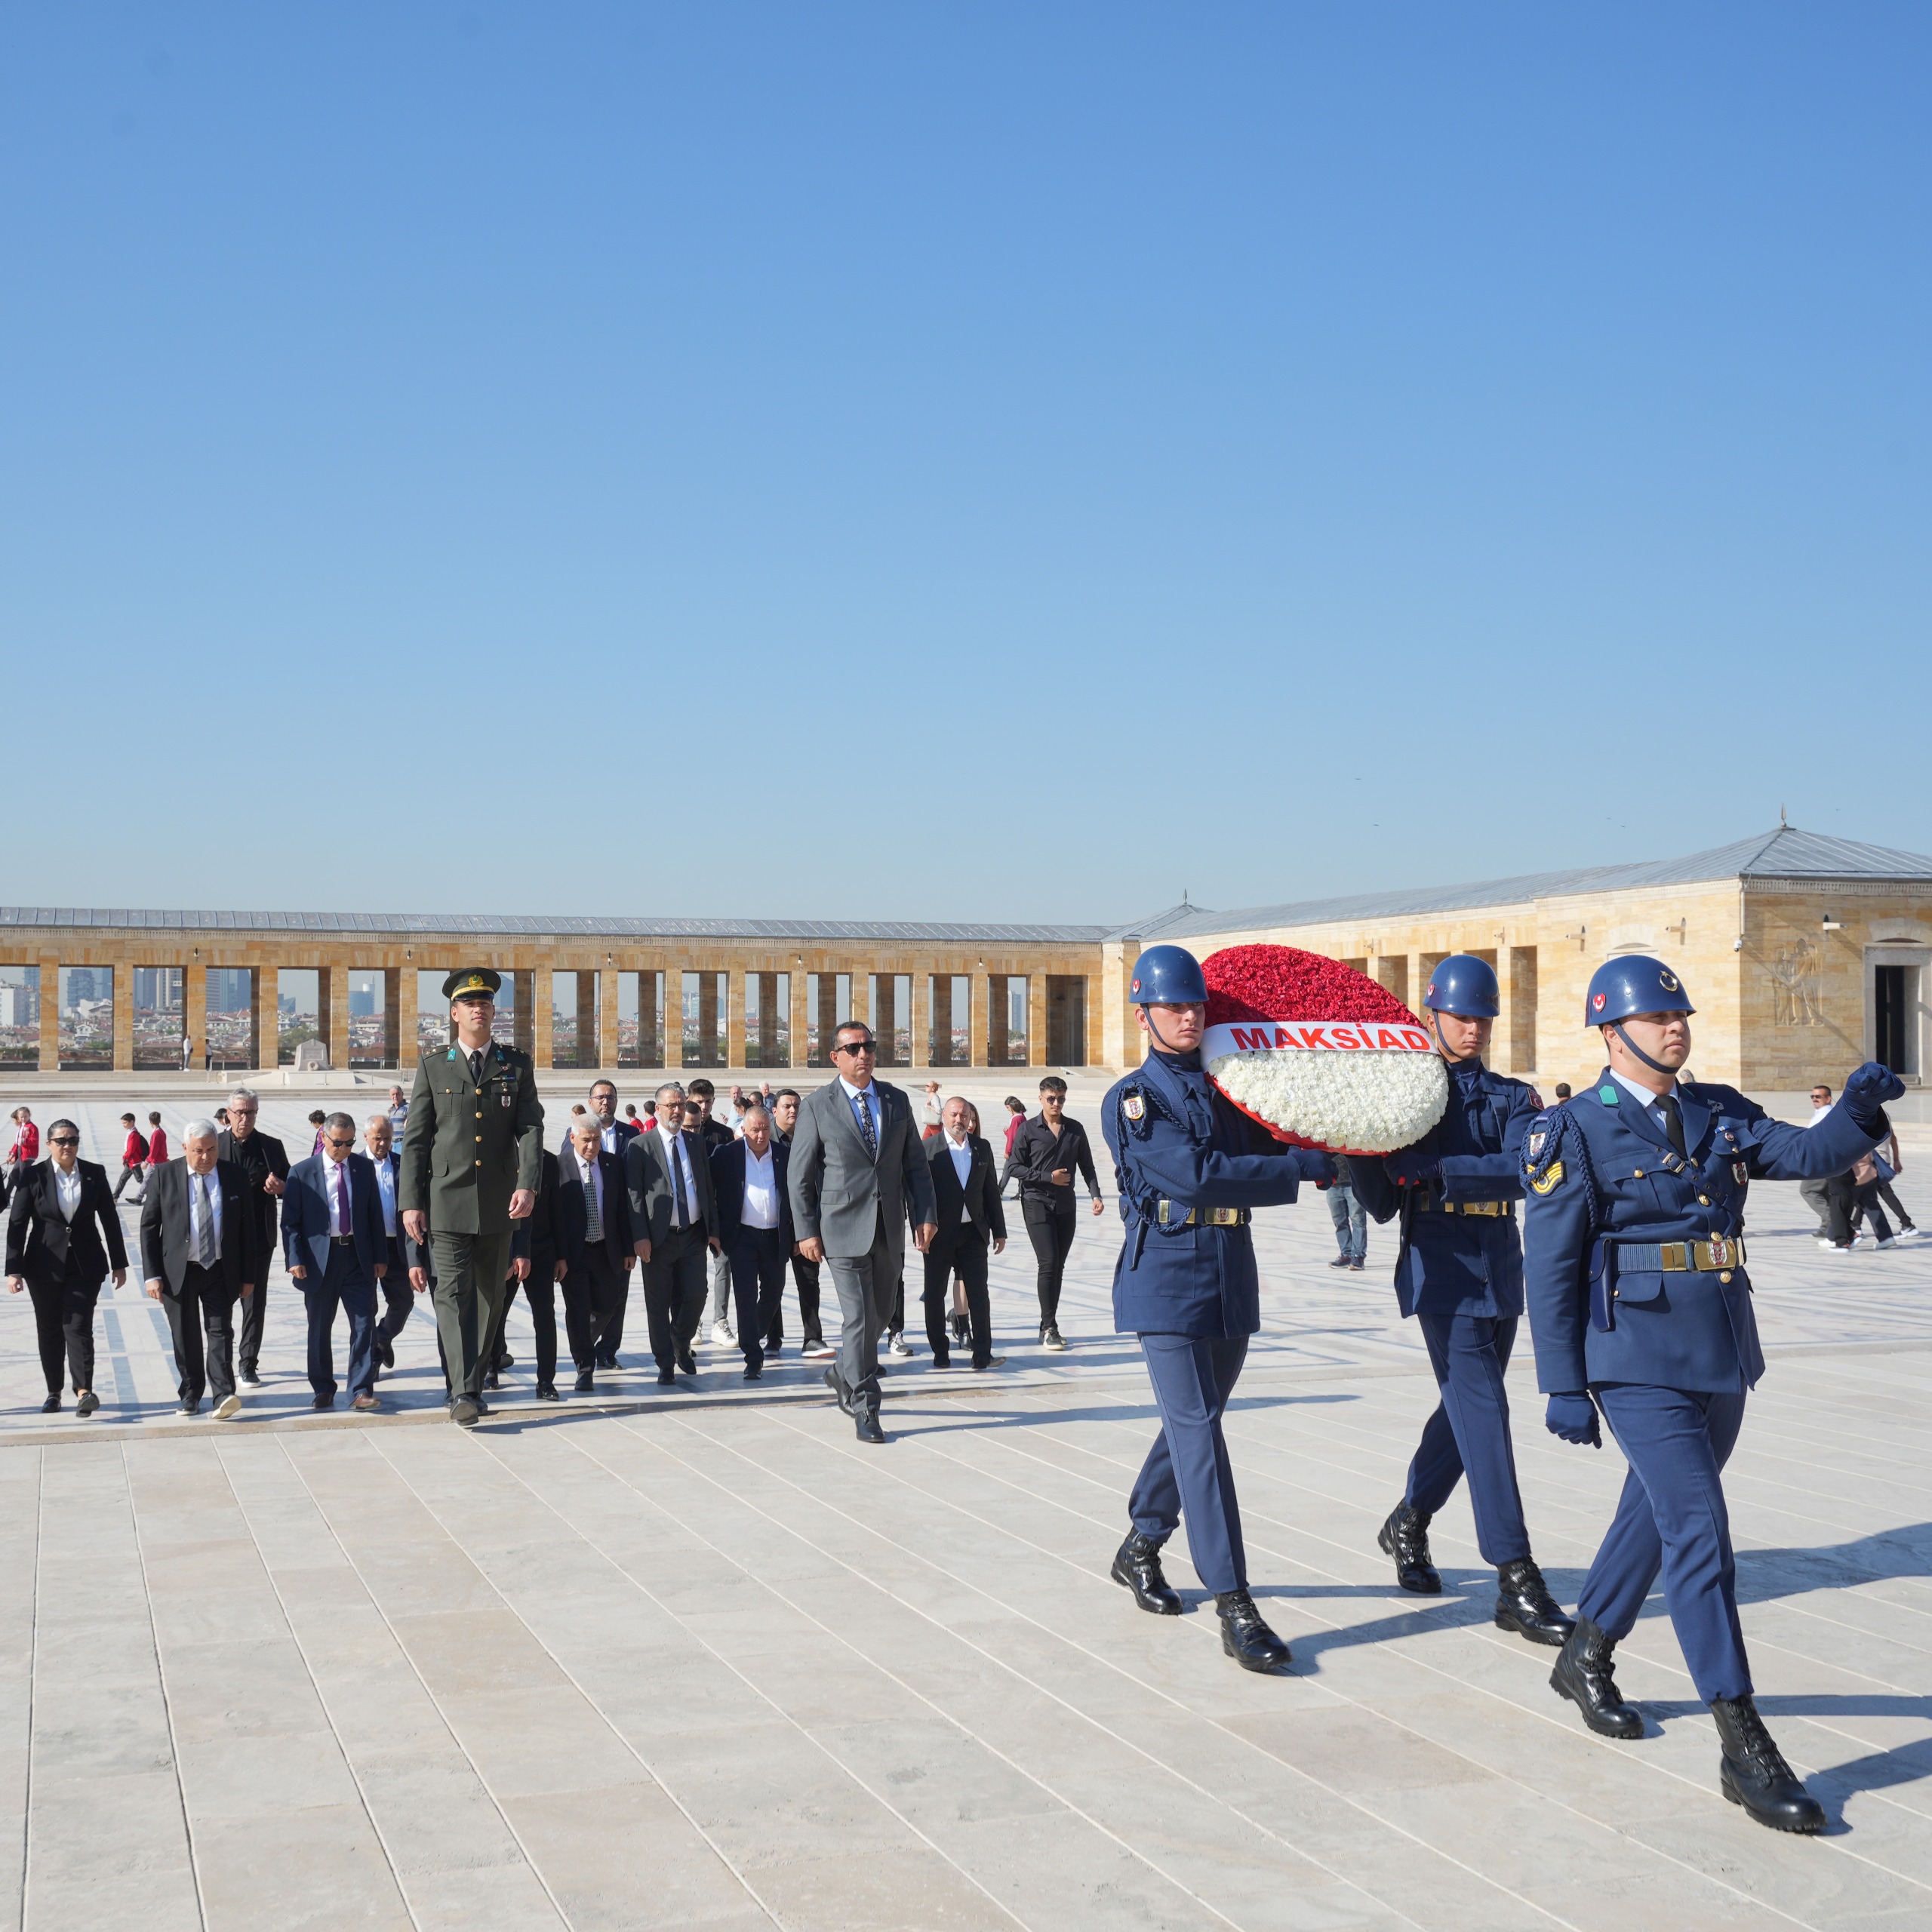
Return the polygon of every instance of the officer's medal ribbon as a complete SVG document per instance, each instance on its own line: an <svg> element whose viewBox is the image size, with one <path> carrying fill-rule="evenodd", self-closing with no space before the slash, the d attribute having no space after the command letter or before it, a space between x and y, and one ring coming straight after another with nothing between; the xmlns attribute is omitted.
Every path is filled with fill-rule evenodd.
<svg viewBox="0 0 1932 1932"><path fill-rule="evenodd" d="M1201 962L1209 995L1202 1065L1225 1097L1284 1142L1349 1154L1381 1154L1414 1144L1442 1118L1448 1098L1447 1070L1429 1032L1401 1001L1361 972L1326 957L1281 946L1253 945L1225 949Z"/></svg>

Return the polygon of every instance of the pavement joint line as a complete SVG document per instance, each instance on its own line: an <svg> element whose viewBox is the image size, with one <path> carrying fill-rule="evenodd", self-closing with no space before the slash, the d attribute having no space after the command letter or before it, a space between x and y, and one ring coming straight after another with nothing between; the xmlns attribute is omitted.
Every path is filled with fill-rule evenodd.
<svg viewBox="0 0 1932 1932"><path fill-rule="evenodd" d="M1426 1854L1441 1858L1463 1871L1478 1884L1511 1897L1554 1923L1568 1927L1571 1922L1529 1900L1515 1890L1418 1835L1398 1821L1377 1813L1370 1807L1328 1785L1301 1767L1297 1766L1257 1745L1214 1718L1204 1717L1201 1721L1225 1736L1229 1737L1254 1749L1336 1801L1369 1818L1385 1829L1395 1830ZM1090 1650L1087 1646L1068 1638L1064 1632L1053 1629L1017 1606L1006 1604L968 1579L961 1578L918 1551L908 1549L901 1544L898 1547L956 1586L966 1588L1060 1642L1066 1643L1091 1660L1124 1676L1137 1688L1156 1696L1193 1717L1201 1715L1178 1699L1137 1677L1131 1669ZM1039 1694L1048 1697L1084 1722L1089 1723L1130 1750L1212 1799L1218 1795L1207 1791L1192 1780L1160 1761L1093 1716L1011 1665L955 1632L947 1632L958 1641L964 1641ZM1306 1851L1222 1798L1218 1800L1234 1814L1258 1830L1284 1844L1299 1856L1306 1858L1373 1900L1384 1909L1392 1911L1412 1924L1416 1923L1399 1909L1378 1898L1358 1881L1349 1878L1346 1874L1334 1871L1312 1854ZM938 1498L917 1485L908 1484L926 1501L940 1501L972 1521L995 1529L1075 1570L1083 1578L1091 1576L1083 1567L1054 1552L1048 1550L1020 1532L994 1523L962 1507L952 1497ZM867 1534L876 1537L880 1534L870 1524L835 1504L827 1503L823 1498L815 1497L812 1499ZM946 1629L917 1606L908 1604L887 1586L864 1576L864 1573L854 1570L852 1573L871 1583L903 1606L942 1629ZM839 1459L858 1463L858 1466L872 1468L890 1480L906 1484L906 1478L894 1476L876 1463L869 1463L852 1456L850 1452L833 1450L830 1452ZM773 1478L804 1495L812 1494L774 1470L767 1472ZM706 1436L702 1438L724 1449L743 1462L751 1460L734 1446L719 1444L716 1438ZM1336 1692L1332 1686L1324 1684L1317 1687L1328 1694L1351 1703L1343 1694ZM804 1437L817 1447L825 1447L817 1437L807 1436L805 1432L793 1429L792 1432ZM789 1532L789 1525L783 1524L761 1509L757 1512ZM687 1462L684 1465L700 1474L705 1473ZM853 1565L841 1564L841 1567L853 1570ZM756 1419L777 1421L777 1417ZM746 1505L756 1509L757 1505Z"/></svg>
<svg viewBox="0 0 1932 1932"><path fill-rule="evenodd" d="M128 1466L125 1444L121 1453L122 1482L135 1554L142 1577L145 1610L155 1676L168 1733L170 1758L182 1828L193 1879L198 1918L205 1932L208 1921L200 1850L186 1802L173 1698L169 1689L167 1668L154 1618L153 1597L148 1571L147 1551L142 1533L133 1471Z"/></svg>
<svg viewBox="0 0 1932 1932"><path fill-rule="evenodd" d="M903 1690L931 1709L943 1721L969 1738L980 1748L1004 1763L1024 1778L1046 1792L1103 1836L1121 1847L1180 1891L1190 1897L1219 1920L1231 1926L1238 1926L1238 1921L1233 1919L1182 1880L1168 1872L1146 1852L1093 1815L1090 1810L1059 1792L1048 1780L1029 1770L986 1739L971 1730L914 1684L875 1657L869 1657L838 1631L826 1623L804 1605L785 1594L778 1586L754 1575L743 1563L675 1516L641 1490L628 1477L602 1463L600 1458L598 1462L613 1478L647 1501L690 1534L757 1583L764 1590L871 1666ZM998 1659L968 1638L939 1623L926 1612L908 1603L889 1587L833 1554L832 1559L857 1580L878 1591L883 1596L930 1623L952 1641L959 1643L1032 1690L1058 1705L1079 1721L1090 1724L1129 1750L1152 1762L1156 1762L1135 1746L1050 1689L1038 1684L1004 1660ZM1378 1899L1365 1887L1331 1867L1233 1805L1168 1766L1159 1766L1161 1769L1210 1800L1218 1802L1231 1814L1287 1850L1364 1897L1381 1909L1392 1913L1420 1932L1423 1929L1407 1914ZM712 1476L661 1443L646 1442L642 1445L651 1452L669 1457L687 1470L715 1487L722 1487ZM777 1529L802 1542L795 1531L742 1496L732 1495L732 1500L752 1512ZM716 1440L693 1428L691 1433L699 1434L700 1440L717 1445ZM749 1460L734 1447L728 1451L742 1461ZM572 1444L586 1455L580 1444ZM1009 1911L1009 1915L1022 1924L1017 1915ZM1001 1604L1001 1607L1011 1609L1011 1606ZM1014 1613L1024 1617L1024 1612Z"/></svg>
<svg viewBox="0 0 1932 1932"><path fill-rule="evenodd" d="M542 1653L549 1658L572 1687L592 1715L644 1769L654 1786L681 1816L690 1829L752 1902L774 1925L782 1926L783 1922L761 1897L745 1875L693 1815L616 1724L589 1695L577 1675L538 1635L508 1597L499 1584L448 1530L439 1511L425 1497L418 1486L372 1442L368 1447L383 1460L417 1503L438 1526L451 1544L460 1551L505 1609ZM574 1924L521 1838L503 1810L502 1804L456 1731L412 1657L410 1666L466 1758L509 1829L513 1838L549 1897L562 1923L568 1927ZM409 1655L382 1606L377 1604L379 1611L405 1655ZM568 1526L582 1542L589 1543L573 1526ZM345 1554L353 1565L355 1559L345 1548ZM500 1466L501 1458L493 1456ZM356 1573L361 1577L359 1564Z"/></svg>
<svg viewBox="0 0 1932 1932"><path fill-rule="evenodd" d="M23 1782L20 1854L21 1895L18 1924L23 1929L26 1925L32 1897L32 1832L34 1756L32 1748L38 1655L39 1615L42 1580L45 1509L44 1459L38 1459L35 1464L34 1568L32 1629L29 1637L24 1734L26 1746Z"/></svg>
<svg viewBox="0 0 1932 1932"><path fill-rule="evenodd" d="M1514 1701L1487 1685L1473 1685L1422 1658L1414 1655L1404 1647L1396 1647L1395 1654L1469 1689L1478 1690L1484 1694L1498 1698L1506 1704L1540 1722L1555 1724L1560 1721L1558 1717L1527 1706L1515 1705ZM1829 1834L1820 1841L1839 1854L1851 1858L1874 1870L1883 1872L1905 1883L1913 1886L1921 1891L1932 1891L1932 1886L1927 1881L1897 1871L1841 1843L1840 1834ZM1672 1767L1651 1763L1629 1753L1629 1761L1644 1764L1646 1768L1661 1771L1684 1783L1706 1798L1712 1795L1708 1786L1700 1785ZM1890 1804L1893 1808L1903 1811L1906 1815L1915 1817L1921 1815L1912 1807L1904 1805L1891 1798L1888 1792L1880 1790L1864 1792L1863 1795ZM1766 1638L1757 1640L1764 1649L1782 1651L1786 1655L1802 1658L1807 1663L1817 1662L1801 1652L1793 1651L1786 1646L1779 1645L1774 1638ZM1900 1687L1846 1666L1840 1666L1854 1676L1866 1676L1866 1681L1877 1684L1894 1694L1909 1696L1916 1694L1905 1692ZM1469 1627L1484 1641L1512 1656L1515 1654L1515 1647L1501 1644L1472 1626L1457 1626L1452 1622L1450 1627ZM1666 1660L1651 1660L1681 1678L1687 1686L1690 1682L1687 1670L1682 1666L1681 1657L1674 1666ZM1266 1546L1257 1545L1266 1554L1281 1561L1293 1563L1297 1560L1278 1550L1269 1549ZM1598 1740L1586 1732L1583 1734L1590 1743L1600 1748L1614 1749L1616 1746L1607 1740ZM1014 1454L1025 1454L1019 1444L998 1441L995 1446L1004 1448ZM1753 1894L1743 1894L1754 1903L1770 1910L1780 1909ZM1588 1814L1574 1812L1576 1808L1562 1804L1561 1800L1552 1800L1564 1809L1573 1811L1574 1814L1588 1819ZM1122 1459L1115 1465L1125 1472L1137 1465L1131 1466ZM1310 1564L1302 1563L1300 1567L1314 1571L1318 1576L1324 1574ZM1564 1724L1561 1727L1567 1735L1577 1735L1570 1724ZM1682 1861L1674 1861L1684 1864L1685 1869L1695 1871L1700 1869ZM1341 1629L1347 1627L1335 1624L1323 1617L1332 1629ZM1075 1481L1091 1481L1094 1479L1075 1475L1074 1478ZM1060 1504L1054 1506L1066 1509L1073 1514L1071 1505ZM1371 1712L1372 1715L1382 1717L1383 1721L1392 1721L1382 1714ZM1863 1745L1863 1740L1854 1738L1850 1741ZM1043 1550L1043 1553L1057 1556L1057 1552ZM1794 1922L1807 1924L1809 1921L1794 1919ZM1310 1611L1311 1615L1320 1617L1319 1611ZM1008 1484L1017 1490L1021 1487L1017 1484ZM1037 1495L1037 1492L1025 1491L1029 1495ZM1332 1578L1339 1584L1343 1581L1339 1578ZM1098 1518L1088 1519L1098 1524ZM1548 1793L1537 1794L1548 1798ZM1036 1461L1044 1460L1038 1458L1029 1458ZM1062 1558L1063 1561L1071 1560ZM1020 1540L1031 1540L1023 1537ZM1510 1782L1518 1782L1512 1778Z"/></svg>

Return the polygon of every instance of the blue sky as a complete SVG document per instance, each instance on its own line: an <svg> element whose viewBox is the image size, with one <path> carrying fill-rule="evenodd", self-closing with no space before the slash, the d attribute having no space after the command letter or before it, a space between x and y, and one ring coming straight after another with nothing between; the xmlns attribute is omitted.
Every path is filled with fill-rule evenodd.
<svg viewBox="0 0 1932 1932"><path fill-rule="evenodd" d="M1211 906L1687 852L1777 821L1932 851L1926 719L1932 14L1921 5L1627 7L476 5L309 8L165 5L13 9L0 26L0 621L5 638L10 903L1115 921L1190 894Z"/></svg>

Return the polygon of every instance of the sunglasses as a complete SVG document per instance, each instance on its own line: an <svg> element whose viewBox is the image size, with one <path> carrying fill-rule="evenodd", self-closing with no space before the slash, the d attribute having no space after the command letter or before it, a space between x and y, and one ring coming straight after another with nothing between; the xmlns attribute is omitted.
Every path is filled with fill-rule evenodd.
<svg viewBox="0 0 1932 1932"><path fill-rule="evenodd" d="M876 1044L870 1041L854 1042L842 1042L835 1048L835 1053L854 1055L875 1055L876 1052Z"/></svg>
<svg viewBox="0 0 1932 1932"><path fill-rule="evenodd" d="M325 1141L325 1145L332 1149L352 1149L355 1144L352 1137L345 1138L328 1137Z"/></svg>
<svg viewBox="0 0 1932 1932"><path fill-rule="evenodd" d="M80 1144L78 1137L51 1137L49 1145L54 1146L77 1146Z"/></svg>

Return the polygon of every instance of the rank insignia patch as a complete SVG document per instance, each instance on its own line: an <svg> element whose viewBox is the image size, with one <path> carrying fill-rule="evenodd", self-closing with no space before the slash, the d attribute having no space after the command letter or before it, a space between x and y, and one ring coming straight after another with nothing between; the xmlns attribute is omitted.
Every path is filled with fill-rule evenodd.
<svg viewBox="0 0 1932 1932"><path fill-rule="evenodd" d="M1552 1162L1547 1171L1540 1177L1531 1176L1529 1179L1529 1186L1538 1196L1546 1196L1560 1184L1564 1177L1564 1168L1561 1159Z"/></svg>

